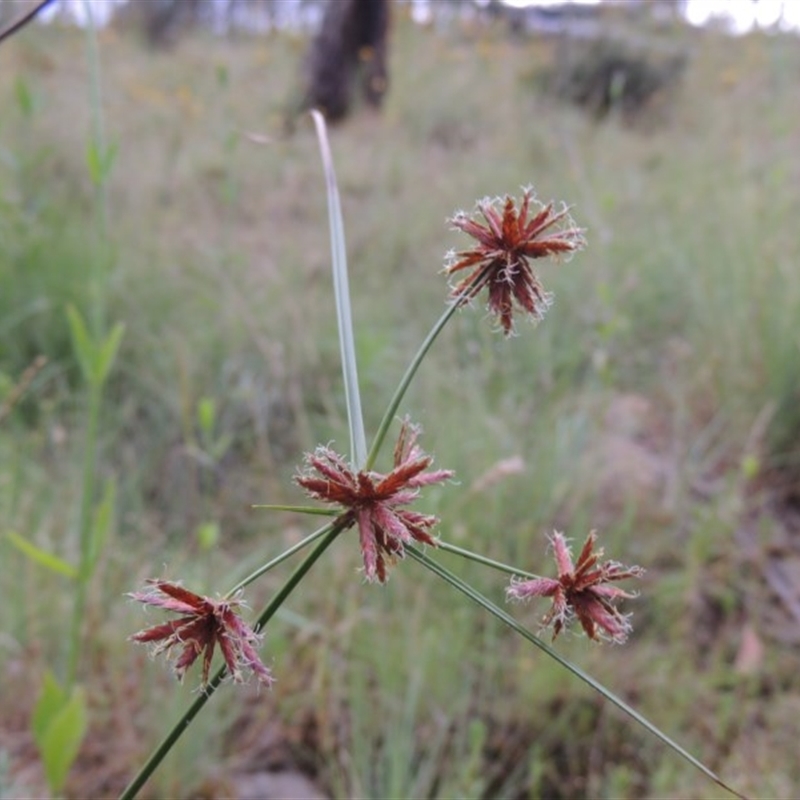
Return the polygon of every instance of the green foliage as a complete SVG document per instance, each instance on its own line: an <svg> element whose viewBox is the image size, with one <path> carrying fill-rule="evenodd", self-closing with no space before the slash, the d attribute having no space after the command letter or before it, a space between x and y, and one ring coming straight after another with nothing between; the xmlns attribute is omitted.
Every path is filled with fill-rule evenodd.
<svg viewBox="0 0 800 800"><path fill-rule="evenodd" d="M52 228L46 219L39 219L24 223L13 238L5 237L0 241L0 362L9 373L20 374L38 355L46 355L49 361L63 368L74 364L69 329L63 312L64 306L86 307L89 282L78 231L65 228L59 221Z"/></svg>
<svg viewBox="0 0 800 800"><path fill-rule="evenodd" d="M58 795L63 788L70 769L77 755L86 732L88 723L85 690L81 687L74 687L70 690L64 689L50 672L46 672L43 678L40 695L33 713L32 722L33 734L43 762L45 773L51 792Z"/></svg>
<svg viewBox="0 0 800 800"><path fill-rule="evenodd" d="M101 186L108 180L117 155L117 148L116 144L110 145L103 149L95 142L91 141L87 148L86 160L89 173L92 183L96 186Z"/></svg>
<svg viewBox="0 0 800 800"><path fill-rule="evenodd" d="M77 577L77 571L75 567L56 555L35 545L14 531L6 531L6 537L10 544L35 563L51 572L73 579Z"/></svg>
<svg viewBox="0 0 800 800"><path fill-rule="evenodd" d="M67 316L74 350L84 378L88 385L95 389L100 388L105 382L112 367L124 333L124 324L118 323L114 326L103 341L95 341L89 331L81 314L74 306L70 305L67 309Z"/></svg>

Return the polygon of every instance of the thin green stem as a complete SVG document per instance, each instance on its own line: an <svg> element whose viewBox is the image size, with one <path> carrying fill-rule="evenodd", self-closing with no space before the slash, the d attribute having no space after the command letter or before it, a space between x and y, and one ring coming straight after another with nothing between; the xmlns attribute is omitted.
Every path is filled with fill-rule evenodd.
<svg viewBox="0 0 800 800"><path fill-rule="evenodd" d="M421 345L408 367L391 399L379 426L366 460L363 470L369 470L373 467L385 439L386 435L405 394L418 369L437 337L454 314L466 301L471 295L475 287L482 283L489 269L487 267L480 272L475 277L451 303L434 325Z"/></svg>
<svg viewBox="0 0 800 800"><path fill-rule="evenodd" d="M76 677L79 657L81 649L82 630L86 604L88 583L91 577L92 557L92 511L95 488L95 475L99 421L102 402L102 385L90 384L86 432L84 438L84 453L82 471L81 498L79 522L79 566L76 581L76 590L72 616L68 655L66 684L68 692L73 685Z"/></svg>
<svg viewBox="0 0 800 800"><path fill-rule="evenodd" d="M98 181L95 186L100 258L101 262L98 267L94 268L91 276L90 287L92 301L90 310L92 331L98 340L102 337L106 322L106 285L110 262L108 209L107 172L105 166L100 172ZM91 0L84 0L84 10L87 16L86 35L87 60L90 76L91 144L98 157L102 159L106 158L107 152L105 124L102 101L101 68L96 28Z"/></svg>
<svg viewBox="0 0 800 800"><path fill-rule="evenodd" d="M230 590L226 593L225 597L230 598L261 576L287 559L329 531L333 527L334 523L329 523L311 534L299 542L288 549L278 556L260 567L238 583Z"/></svg>
<svg viewBox="0 0 800 800"><path fill-rule="evenodd" d="M77 675L79 657L81 650L82 631L87 599L88 586L95 561L92 557L92 513L95 491L99 419L102 403L103 382L89 380L89 404L84 446L79 524L79 565L72 618L67 665L67 691L71 690ZM88 16L87 34L88 40L88 59L92 80L91 102L93 121L93 135L101 146L104 139L102 107L100 95L100 69L95 27L90 3L85 0L85 9ZM91 307L93 336L100 342L104 325L104 293L95 271L91 282L92 300ZM98 199L100 208L100 233L104 249L107 241L106 197L105 190L101 185Z"/></svg>
<svg viewBox="0 0 800 800"><path fill-rule="evenodd" d="M437 541L437 546L439 550L454 554L483 565L493 568L511 575L535 579L540 576L513 567L443 541Z"/></svg>
<svg viewBox="0 0 800 800"><path fill-rule="evenodd" d="M92 139L99 153L106 154L106 139L102 100L101 74L99 52L97 41L97 33L92 6L90 0L84 0L84 10L87 16L87 58L91 80L90 86L91 90L90 96L92 135ZM108 222L106 176L104 172L97 187L99 196L100 232L104 243L108 235Z"/></svg>
<svg viewBox="0 0 800 800"><path fill-rule="evenodd" d="M459 303L453 302L447 308L428 334L409 365L391 399L379 426L365 462L364 471L369 470L373 467L391 424L406 392L421 363L439 334L458 308Z"/></svg>
<svg viewBox="0 0 800 800"><path fill-rule="evenodd" d="M143 786L194 719L204 707L226 676L226 667L221 666L195 700L160 744L120 796L118 800L133 800ZM317 546L295 570L281 589L273 597L258 617L254 627L256 631L262 630L301 580L343 529L342 525L334 524Z"/></svg>
<svg viewBox="0 0 800 800"><path fill-rule="evenodd" d="M741 800L747 800L747 798L726 784L719 776L697 759L624 701L576 665L566 659L519 623L512 617L464 581L413 546L406 546L406 551L411 557L494 616L596 691L655 736L718 785Z"/></svg>
<svg viewBox="0 0 800 800"><path fill-rule="evenodd" d="M336 516L342 512L336 509L319 507L276 504L254 504L250 508L265 509L275 511L283 511L299 513L310 515L325 516Z"/></svg>

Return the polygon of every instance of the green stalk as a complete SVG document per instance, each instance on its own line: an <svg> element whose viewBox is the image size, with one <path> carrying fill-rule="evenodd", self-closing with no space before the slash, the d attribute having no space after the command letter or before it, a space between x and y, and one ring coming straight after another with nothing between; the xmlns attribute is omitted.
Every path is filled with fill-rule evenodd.
<svg viewBox="0 0 800 800"><path fill-rule="evenodd" d="M287 559L303 548L331 530L335 523L329 523L311 534L275 558L260 567L238 583L230 590L225 595L226 598L231 598L238 592L261 576Z"/></svg>
<svg viewBox="0 0 800 800"><path fill-rule="evenodd" d="M82 627L86 604L88 583L91 577L92 519L99 420L102 401L102 386L90 382L86 431L84 439L84 451L82 471L81 498L79 522L79 566L76 581L76 591L71 623L68 655L66 689L70 691L76 679L79 656L81 651Z"/></svg>
<svg viewBox="0 0 800 800"><path fill-rule="evenodd" d="M285 511L310 515L321 516L337 516L340 512L335 509L329 508L310 506L289 505L281 504L253 504L251 508L265 509L273 511Z"/></svg>
<svg viewBox="0 0 800 800"><path fill-rule="evenodd" d="M95 491L95 476L98 442L98 429L102 403L103 381L94 381L87 377L89 392L89 404L84 446L79 524L79 564L74 604L70 629L66 687L70 691L76 679L81 646L83 619L86 607L88 586L93 569L92 548L92 513ZM101 147L105 139L100 91L100 67L96 32L90 3L86 0L84 4L87 15L87 56L91 77L91 100L93 136ZM104 295L95 270L90 286L91 295L92 333L96 341L100 341L104 322ZM104 249L107 245L107 221L105 179L98 188L100 234Z"/></svg>
<svg viewBox="0 0 800 800"><path fill-rule="evenodd" d="M729 786L715 773L668 736L641 714L579 667L565 658L520 624L506 612L497 606L467 583L414 547L407 545L405 549L411 557L494 616L584 682L634 720L723 789L742 800L747 800L746 796L741 794Z"/></svg>
<svg viewBox="0 0 800 800"><path fill-rule="evenodd" d="M90 95L92 138L100 153L105 153L106 147L106 140L104 118L102 104L102 91L100 77L101 71L96 29L91 2L84 0L84 10L87 16L87 59L90 69ZM108 234L108 221L106 181L104 176L97 186L99 197L100 229L102 240L106 242Z"/></svg>
<svg viewBox="0 0 800 800"><path fill-rule="evenodd" d="M421 363L442 330L458 308L462 306L464 299L468 297L474 286L482 282L488 270L488 267L476 275L475 279L455 298L432 328L423 342L409 365L388 405L372 444L363 469L368 470L373 467L385 439L386 435L405 394Z"/></svg>
<svg viewBox="0 0 800 800"><path fill-rule="evenodd" d="M223 664L191 705L160 744L120 796L118 800L132 800L202 709L225 678L227 671ZM335 522L332 526L324 528L311 536L320 535L327 530L326 534L316 547L296 569L284 585L261 612L254 626L256 632L262 630L313 565L344 528L343 524Z"/></svg>
<svg viewBox="0 0 800 800"><path fill-rule="evenodd" d="M526 572L465 549L456 546L443 541L437 541L437 548L442 551L449 552L480 564L493 568L511 575L534 579L541 577L533 573Z"/></svg>

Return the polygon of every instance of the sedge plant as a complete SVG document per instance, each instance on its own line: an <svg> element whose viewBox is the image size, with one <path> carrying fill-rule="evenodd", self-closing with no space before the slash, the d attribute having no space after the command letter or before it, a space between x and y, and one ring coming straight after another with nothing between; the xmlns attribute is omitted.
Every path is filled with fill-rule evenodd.
<svg viewBox="0 0 800 800"><path fill-rule="evenodd" d="M363 421L350 303L344 230L333 163L322 115L313 111L328 193L333 279L350 441L346 455L321 445L307 455L294 480L318 506L262 505L263 509L295 511L328 519L323 525L216 598L195 594L177 581L157 579L129 597L177 615L134 634L131 640L150 645L154 653L171 656L178 680L199 660L201 690L121 795L122 800L133 799L227 677L237 684L251 677L267 688L275 679L258 654L273 616L336 540L349 540L357 532L365 579L379 591L393 569L408 555L413 564L426 570L497 619L593 689L733 796L744 797L656 726L535 633L518 622L513 615L455 574L437 554L467 559L509 576L504 590L507 601L549 597L551 604L541 623L552 628L553 640L574 621L589 638L623 644L631 630L630 614L621 613L617 603L636 596L616 584L642 576L644 569L605 559L592 530L575 559L565 536L555 531L549 538L557 568L555 577L545 577L521 567L506 565L449 543L435 535L438 518L414 510L413 505L426 486L449 482L455 473L448 469L432 468L433 460L418 444L420 429L406 418L401 419L390 470L380 473L376 467L407 391L430 348L455 314L485 293L489 313L505 337L517 333L516 317L522 315L538 324L552 301L531 264L536 258L568 258L585 246L584 233L572 220L568 207L540 203L528 187L519 199L509 196L478 201L475 214L457 212L451 224L473 240L466 249L446 255L444 271L452 280L447 307L417 350L388 404L369 445ZM280 563L309 547L310 551L251 624L242 617L244 589ZM212 662L217 646L222 654L222 665L212 672Z"/></svg>

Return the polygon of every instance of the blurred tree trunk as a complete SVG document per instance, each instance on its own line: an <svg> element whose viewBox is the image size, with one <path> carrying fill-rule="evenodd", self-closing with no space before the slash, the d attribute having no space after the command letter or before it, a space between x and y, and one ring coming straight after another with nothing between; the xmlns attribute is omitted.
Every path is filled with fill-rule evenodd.
<svg viewBox="0 0 800 800"><path fill-rule="evenodd" d="M320 30L312 42L306 64L307 72L304 108L319 108L331 122L343 118L349 112L354 84L360 78L363 97L370 106L379 107L388 86L387 45L389 22L389 0L328 0Z"/></svg>
<svg viewBox="0 0 800 800"><path fill-rule="evenodd" d="M196 22L199 16L202 0L148 0L144 2L138 0L130 4L131 10L141 16L142 26L147 40L152 46L161 47L171 44L181 28Z"/></svg>

